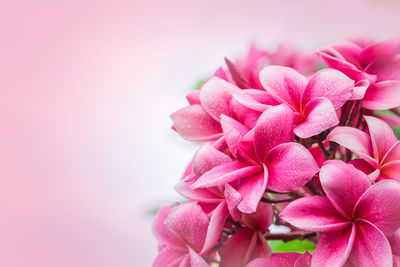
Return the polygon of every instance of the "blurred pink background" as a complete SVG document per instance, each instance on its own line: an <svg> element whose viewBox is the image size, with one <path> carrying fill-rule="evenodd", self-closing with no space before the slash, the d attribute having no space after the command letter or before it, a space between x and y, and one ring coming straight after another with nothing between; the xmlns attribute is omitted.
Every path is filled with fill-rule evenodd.
<svg viewBox="0 0 400 267"><path fill-rule="evenodd" d="M355 36L367 35L381 39L400 35L400 2L395 0L345 1L297 1L293 0L279 1L105 1L17 1L2 1L0 8L0 202L0 266L15 267L65 267L111 267L150 266L157 252L157 245L151 233L152 210L162 203L180 199L173 189L196 147L180 139L170 128L169 114L186 104L183 95L190 90L198 79L207 76L222 62L224 55L233 58L244 53L252 40L267 47L273 47L281 41L290 41L307 50Z"/></svg>

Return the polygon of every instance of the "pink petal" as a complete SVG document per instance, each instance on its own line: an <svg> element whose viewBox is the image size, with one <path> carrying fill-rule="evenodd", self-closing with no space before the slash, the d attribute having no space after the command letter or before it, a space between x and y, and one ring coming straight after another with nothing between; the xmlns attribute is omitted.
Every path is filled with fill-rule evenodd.
<svg viewBox="0 0 400 267"><path fill-rule="evenodd" d="M311 266L312 256L308 251L306 252L300 256L299 257L295 263L294 267L309 267Z"/></svg>
<svg viewBox="0 0 400 267"><path fill-rule="evenodd" d="M293 131L293 126L294 118L293 113L290 108L285 105L280 105L278 106L274 106L269 108L260 116L254 129L254 145L257 155L261 162L264 162L266 156L268 152L276 146L283 143L290 142L294 140Z"/></svg>
<svg viewBox="0 0 400 267"><path fill-rule="evenodd" d="M258 238L256 232L253 231L247 228L240 228L223 246L219 251L221 259L220 267L241 267L248 262L248 257L246 260L246 254L251 254L256 244Z"/></svg>
<svg viewBox="0 0 400 267"><path fill-rule="evenodd" d="M280 66L269 66L262 69L260 73L260 80L262 85L271 96L275 98L278 102L287 104L295 110L299 111L301 97L305 88L307 84L307 79L292 68Z"/></svg>
<svg viewBox="0 0 400 267"><path fill-rule="evenodd" d="M242 138L248 133L249 129L245 126L239 122L231 118L224 115L221 115L221 124L226 142L230 150L234 157L238 156L237 155L237 152L238 146Z"/></svg>
<svg viewBox="0 0 400 267"><path fill-rule="evenodd" d="M332 130L326 139L331 142L336 142L342 146L347 148L365 160L375 168L378 168L378 163L373 157L371 138L364 132L358 129L351 127L343 127L339 126Z"/></svg>
<svg viewBox="0 0 400 267"><path fill-rule="evenodd" d="M318 134L329 128L334 126L339 123L335 110L331 102L326 98L322 97L320 98L316 98L306 104L303 113L305 120L297 125L294 130L294 133L301 138L307 138Z"/></svg>
<svg viewBox="0 0 400 267"><path fill-rule="evenodd" d="M366 221L362 220L357 220L356 224L357 226L356 235L351 253L348 259L348 263L352 266L367 266L392 267L393 263L392 254L389 242L383 233L376 227L372 224Z"/></svg>
<svg viewBox="0 0 400 267"><path fill-rule="evenodd" d="M399 160L400 160L400 141L397 141L388 151L382 160L381 165L392 161Z"/></svg>
<svg viewBox="0 0 400 267"><path fill-rule="evenodd" d="M166 247L161 250L153 263L152 267L177 267L181 263L187 252L185 251L173 250L175 249L168 247Z"/></svg>
<svg viewBox="0 0 400 267"><path fill-rule="evenodd" d="M366 80L361 80L356 83L354 88L352 94L351 98L348 100L360 100L364 98L366 91L370 85L370 83L369 81L365 79Z"/></svg>
<svg viewBox="0 0 400 267"><path fill-rule="evenodd" d="M254 260L249 263L246 267L265 267L269 266L274 267L274 266L279 267L304 267L302 266L295 266L296 262L301 255L302 254L296 253L274 253L268 258L259 258Z"/></svg>
<svg viewBox="0 0 400 267"><path fill-rule="evenodd" d="M152 228L153 233L159 242L173 248L178 249L184 250L186 246L185 242L182 237L179 236L168 228L164 223L166 219L170 213L172 209L169 205L163 205L159 210L153 223Z"/></svg>
<svg viewBox="0 0 400 267"><path fill-rule="evenodd" d="M347 227L351 224L343 218L331 203L327 197L321 196L313 196L309 197L303 197L292 202L280 213L280 217L289 223L301 229L313 231L330 231L342 229Z"/></svg>
<svg viewBox="0 0 400 267"><path fill-rule="evenodd" d="M210 144L206 142L195 154L193 160L193 170L196 177L200 177L201 176L206 172L217 166L218 166L224 163L231 162L232 160L228 155L218 150Z"/></svg>
<svg viewBox="0 0 400 267"><path fill-rule="evenodd" d="M389 178L396 179L400 181L400 160L394 160L383 165L380 169L380 175Z"/></svg>
<svg viewBox="0 0 400 267"><path fill-rule="evenodd" d="M359 218L364 219L372 223L386 234L391 234L400 228L400 183L393 180L384 180L374 185L366 191L357 204L354 211L354 218Z"/></svg>
<svg viewBox="0 0 400 267"><path fill-rule="evenodd" d="M239 88L232 84L228 82L217 77L213 77L204 84L200 92L200 99L202 106L206 111L209 114L216 120L219 121L220 119L220 115L223 114L230 116L230 112L229 103L232 97L232 93L240 90Z"/></svg>
<svg viewBox="0 0 400 267"><path fill-rule="evenodd" d="M323 188L327 196L333 205L342 215L348 219L352 218L354 208L357 202L367 189L371 187L371 182L366 174L361 171L356 169L353 165L344 162L340 160L331 160L325 162L320 171L319 177Z"/></svg>
<svg viewBox="0 0 400 267"><path fill-rule="evenodd" d="M272 224L274 217L274 215L272 207L269 203L259 202L257 208L255 212L250 214L243 214L242 219L245 224L249 227L256 230L260 230L262 232L266 232L271 224Z"/></svg>
<svg viewBox="0 0 400 267"><path fill-rule="evenodd" d="M202 254L210 250L210 249L214 247L221 235L222 230L225 224L225 222L229 212L225 201L222 201L216 208L212 213L211 217L210 218L210 222L208 226L207 233L203 248L202 248L201 252Z"/></svg>
<svg viewBox="0 0 400 267"><path fill-rule="evenodd" d="M360 57L363 61L364 62L368 63L376 59L381 56L395 53L397 49L398 49L400 44L400 40L398 38L394 39L391 39L379 42L372 44L367 47L364 48L360 55Z"/></svg>
<svg viewBox="0 0 400 267"><path fill-rule="evenodd" d="M254 175L241 180L237 191L241 194L242 198L237 208L242 212L247 213L252 213L256 211L257 205L265 191L267 183L268 177L268 172L265 170Z"/></svg>
<svg viewBox="0 0 400 267"><path fill-rule="evenodd" d="M170 116L173 121L173 127L185 140L200 142L218 139L222 134L222 130L219 123L206 113L204 109L199 105L191 105L177 111Z"/></svg>
<svg viewBox="0 0 400 267"><path fill-rule="evenodd" d="M391 244L392 252L393 254L399 256L400 258L400 229L393 234L389 236L388 237L389 243Z"/></svg>
<svg viewBox="0 0 400 267"><path fill-rule="evenodd" d="M373 110L381 110L394 108L400 106L400 81L396 80L391 80L385 81L378 82L370 86L366 92L363 100L362 107Z"/></svg>
<svg viewBox="0 0 400 267"><path fill-rule="evenodd" d="M392 130L390 126L383 121L374 117L370 116L364 116L365 119L368 125L370 135L375 159L381 160L396 142L398 141Z"/></svg>
<svg viewBox="0 0 400 267"><path fill-rule="evenodd" d="M206 214L202 211L201 207L194 202L190 202L183 204L179 205L172 209L165 221L165 225L179 236L187 241L190 246L197 251L200 251L203 247L206 236L207 229L209 224L209 220Z"/></svg>
<svg viewBox="0 0 400 267"><path fill-rule="evenodd" d="M257 258L267 257L271 255L272 253L271 249L269 245L262 232L258 230L257 235L258 236L256 244L247 262L249 262L254 259Z"/></svg>
<svg viewBox="0 0 400 267"><path fill-rule="evenodd" d="M203 174L190 188L196 189L194 188L208 187L221 185L237 180L241 178L246 177L261 171L261 166L254 166L243 163L239 161L233 161L231 162L225 163L218 166Z"/></svg>
<svg viewBox="0 0 400 267"><path fill-rule="evenodd" d="M349 78L343 73L333 69L325 69L316 73L309 81L304 91L302 98L302 105L303 107L309 102L315 98L324 97L330 100L333 105L335 110L343 106L344 103L352 97L354 85L354 81Z"/></svg>
<svg viewBox="0 0 400 267"><path fill-rule="evenodd" d="M187 99L190 105L200 104L200 90L194 90L192 91L186 95L186 99Z"/></svg>
<svg viewBox="0 0 400 267"><path fill-rule="evenodd" d="M189 200L202 202L203 203L218 203L222 201L222 198L209 191L207 188L194 189L190 189L191 182L187 182L181 181L179 184L175 185L175 190L182 196Z"/></svg>
<svg viewBox="0 0 400 267"><path fill-rule="evenodd" d="M378 81L395 80L399 80L400 78L400 55L396 54L392 54L392 55L383 56L374 61L365 71L372 74L376 74L378 77Z"/></svg>
<svg viewBox="0 0 400 267"><path fill-rule="evenodd" d="M234 94L233 97L241 104L250 109L251 109L262 112L271 105L274 105L279 104L265 91L258 90L254 89L246 89L241 91Z"/></svg>
<svg viewBox="0 0 400 267"><path fill-rule="evenodd" d="M389 114L383 113L385 114L378 113L380 114L375 114L373 115L380 119L385 121L387 123L392 127L399 128L400 126L400 118L395 115Z"/></svg>
<svg viewBox="0 0 400 267"><path fill-rule="evenodd" d="M354 241L356 236L356 227L354 222L351 227L347 227L338 231L333 231L323 232L319 240L313 255L311 267L331 266L335 266L339 267L343 265L347 260L352 250Z"/></svg>
<svg viewBox="0 0 400 267"><path fill-rule="evenodd" d="M209 267L209 264L200 256L194 250L189 248L190 256L190 266L193 267Z"/></svg>
<svg viewBox="0 0 400 267"><path fill-rule="evenodd" d="M233 220L238 221L239 221L241 217L241 213L239 211L237 207L241 199L241 194L234 189L233 187L228 184L226 184L224 193L228 208L230 213Z"/></svg>
<svg viewBox="0 0 400 267"><path fill-rule="evenodd" d="M285 143L277 146L268 153L266 160L269 178L268 179L268 188L280 192L287 192L292 191L304 185L318 172L319 168L311 154L305 147L297 143Z"/></svg>
<svg viewBox="0 0 400 267"><path fill-rule="evenodd" d="M348 162L348 163L353 165L355 168L363 172L368 175L375 171L374 170L371 165L366 162L365 160L361 159L355 159Z"/></svg>

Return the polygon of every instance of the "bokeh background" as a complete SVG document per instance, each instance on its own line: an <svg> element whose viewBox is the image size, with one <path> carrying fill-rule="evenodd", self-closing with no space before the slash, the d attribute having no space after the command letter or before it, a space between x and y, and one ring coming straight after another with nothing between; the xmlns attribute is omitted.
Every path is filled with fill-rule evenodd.
<svg viewBox="0 0 400 267"><path fill-rule="evenodd" d="M197 147L181 139L170 128L169 114L185 105L184 95L189 92L199 78L204 78L223 63L224 55L232 58L243 55L252 41L264 47L273 47L282 41L291 42L308 51L335 42L366 35L378 39L400 36L400 0L339 0L222 1L212 0L193 1L187 0L149 1L86 0L56 1L52 0L24 1L0 1L0 267L115 267L150 266L157 252L157 244L151 233L152 211L161 204L179 199L173 188Z"/></svg>

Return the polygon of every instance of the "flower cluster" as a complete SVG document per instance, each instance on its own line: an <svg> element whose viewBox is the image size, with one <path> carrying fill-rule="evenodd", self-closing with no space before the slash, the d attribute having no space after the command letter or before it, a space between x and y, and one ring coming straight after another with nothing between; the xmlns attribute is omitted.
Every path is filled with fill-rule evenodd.
<svg viewBox="0 0 400 267"><path fill-rule="evenodd" d="M281 46L273 52L252 47L246 57L233 61L226 59L226 67L221 67L197 89L187 95L188 105L171 115L174 130L186 140L202 143L175 189L187 200L174 206L166 205L159 210L152 229L160 244L159 253L154 262L154 267L241 266L400 266L400 144L391 127L400 126L400 114L397 109L400 105L400 43L398 39L374 43L357 41L331 46L311 55L301 54L289 46ZM291 241L301 239L316 243L315 253L273 252L269 240Z"/></svg>

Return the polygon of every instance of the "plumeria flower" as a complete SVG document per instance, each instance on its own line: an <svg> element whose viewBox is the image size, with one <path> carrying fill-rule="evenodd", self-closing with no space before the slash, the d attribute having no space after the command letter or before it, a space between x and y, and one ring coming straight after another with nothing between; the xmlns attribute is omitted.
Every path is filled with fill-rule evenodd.
<svg viewBox="0 0 400 267"><path fill-rule="evenodd" d="M392 250L386 235L392 235L400 226L400 183L393 180L386 180L373 185L367 175L357 169L352 165L338 160L326 161L320 171L320 181L327 196L318 196L304 197L292 202L280 213L280 217L296 227L307 230L323 232L319 240L313 256L311 266L378 266L376 267L393 266Z"/></svg>
<svg viewBox="0 0 400 267"><path fill-rule="evenodd" d="M260 79L262 84L265 89L276 101L288 105L295 113L295 124L294 133L301 138L307 138L318 134L331 127L336 126L339 122L336 112L349 100L353 100L362 99L369 82L365 80L361 81L357 86L353 86L355 82L339 71L331 69L325 69L320 71L313 75L309 81L302 75L293 69L280 66L270 66L263 69L260 73Z"/></svg>
<svg viewBox="0 0 400 267"><path fill-rule="evenodd" d="M236 189L241 195L241 200L238 206L239 210L246 213L254 212L267 187L277 192L288 192L296 189L307 183L319 169L318 165L308 150L298 143L294 143L293 128L294 115L290 108L283 104L268 108L259 118L256 125L251 131L240 123L223 115L221 119L226 142L235 160L219 165L206 172L192 184L191 189L212 187L240 181Z"/></svg>
<svg viewBox="0 0 400 267"><path fill-rule="evenodd" d="M398 229L395 233L389 236L388 239L391 245L393 255L400 257L400 229Z"/></svg>
<svg viewBox="0 0 400 267"><path fill-rule="evenodd" d="M318 51L321 57L329 67L339 70L347 75L351 78L356 81L367 79L371 84L366 93L363 102L363 107L373 110L379 110L388 109L400 106L400 56L399 52L400 42L399 38L376 43L363 47L351 42L332 46Z"/></svg>
<svg viewBox="0 0 400 267"><path fill-rule="evenodd" d="M260 90L252 89L243 90L231 83L221 78L215 76L204 83L200 90L194 91L187 96L188 101L190 105L179 110L171 115L173 122L173 129L177 131L183 138L190 141L201 142L216 140L222 136L221 119L222 114L236 119L250 127L254 126L255 122L261 114L268 106L277 104L277 102L265 92ZM261 110L255 110L246 106L248 101L257 102L260 107L261 104ZM236 99L244 99L242 104Z"/></svg>
<svg viewBox="0 0 400 267"><path fill-rule="evenodd" d="M348 149L363 159L354 161L356 167L369 174L370 179L374 181L379 178L387 178L400 179L400 142L394 134L390 126L380 119L370 116L364 116L368 126L369 134L368 134L361 130L350 127L337 127L331 131L327 138L328 141L335 142Z"/></svg>
<svg viewBox="0 0 400 267"><path fill-rule="evenodd" d="M167 205L162 206L157 214L156 218L153 225L153 233L161 244L159 253L153 264L153 267L208 267L207 263L202 257L206 253L200 253L204 245L206 238L207 229L209 224L209 220L207 216L200 207L194 202L179 205L173 208Z"/></svg>
<svg viewBox="0 0 400 267"><path fill-rule="evenodd" d="M272 257L264 258L259 258L252 261L248 264L247 263L246 267L264 267L268 266L285 267L309 267L311 266L311 262L312 256L309 252L302 254L290 252L287 253L274 253L270 256Z"/></svg>
<svg viewBox="0 0 400 267"><path fill-rule="evenodd" d="M269 257L271 254L271 250L263 234L266 232L273 221L274 215L271 205L260 201L255 212L251 214L243 214L242 222L243 227L239 228L235 234L219 249L219 254L221 258L220 267L240 267L246 264L256 258L263 257Z"/></svg>

